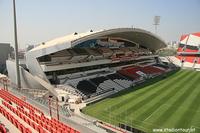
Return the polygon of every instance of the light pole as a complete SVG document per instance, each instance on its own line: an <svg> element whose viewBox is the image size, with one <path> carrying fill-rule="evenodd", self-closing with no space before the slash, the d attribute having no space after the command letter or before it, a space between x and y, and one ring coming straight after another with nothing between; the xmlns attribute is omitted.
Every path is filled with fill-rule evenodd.
<svg viewBox="0 0 200 133"><path fill-rule="evenodd" d="M51 119L52 117L52 97L54 96L49 95L48 101L49 103L49 112Z"/></svg>
<svg viewBox="0 0 200 133"><path fill-rule="evenodd" d="M17 32L17 28L16 15L15 0L13 0L13 9L14 23L14 32L15 46L15 55L16 69L16 75L17 87L20 88L21 88L20 73L19 68L19 64L18 51L18 47Z"/></svg>
<svg viewBox="0 0 200 133"><path fill-rule="evenodd" d="M58 122L59 120L59 109L58 100L58 96L56 99L56 105L57 117Z"/></svg>
<svg viewBox="0 0 200 133"><path fill-rule="evenodd" d="M155 34L157 34L157 27L160 23L160 16L154 16L154 21L153 25L155 25Z"/></svg>

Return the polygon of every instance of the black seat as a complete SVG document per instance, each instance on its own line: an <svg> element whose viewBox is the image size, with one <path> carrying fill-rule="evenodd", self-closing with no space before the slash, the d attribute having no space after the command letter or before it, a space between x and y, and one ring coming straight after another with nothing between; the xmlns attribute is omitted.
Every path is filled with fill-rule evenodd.
<svg viewBox="0 0 200 133"><path fill-rule="evenodd" d="M96 92L96 88L97 90L96 86L95 86L88 81L87 80L83 80L79 82L77 86L77 89L81 91L83 94L88 95L89 95Z"/></svg>

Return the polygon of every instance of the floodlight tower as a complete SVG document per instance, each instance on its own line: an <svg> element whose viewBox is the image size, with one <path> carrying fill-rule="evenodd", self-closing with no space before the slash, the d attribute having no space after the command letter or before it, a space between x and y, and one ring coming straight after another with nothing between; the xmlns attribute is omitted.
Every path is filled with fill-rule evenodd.
<svg viewBox="0 0 200 133"><path fill-rule="evenodd" d="M160 23L160 16L154 16L154 21L153 25L155 25L155 34L157 34L157 27Z"/></svg>
<svg viewBox="0 0 200 133"><path fill-rule="evenodd" d="M14 24L14 32L15 46L15 54L16 68L16 76L17 86L20 90L21 86L20 75L19 64L18 51L18 47L17 32L17 28L16 13L15 0L13 0L13 10Z"/></svg>

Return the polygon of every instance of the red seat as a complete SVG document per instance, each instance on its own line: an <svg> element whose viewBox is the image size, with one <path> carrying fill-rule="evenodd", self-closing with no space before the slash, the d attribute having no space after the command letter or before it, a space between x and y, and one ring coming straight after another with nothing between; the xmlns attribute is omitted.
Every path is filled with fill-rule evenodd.
<svg viewBox="0 0 200 133"><path fill-rule="evenodd" d="M37 123L36 125L34 121L33 124L33 128L36 129L37 129Z"/></svg>
<svg viewBox="0 0 200 133"><path fill-rule="evenodd" d="M23 133L23 126L20 122L18 128L18 129Z"/></svg>
<svg viewBox="0 0 200 133"><path fill-rule="evenodd" d="M57 133L62 133L63 129L62 128L58 128L57 131ZM64 133L64 132L63 131L63 133Z"/></svg>
<svg viewBox="0 0 200 133"><path fill-rule="evenodd" d="M30 126L30 121L27 117L27 122Z"/></svg>
<svg viewBox="0 0 200 133"><path fill-rule="evenodd" d="M5 133L7 133L6 129L4 125L0 124L0 132Z"/></svg>
<svg viewBox="0 0 200 133"><path fill-rule="evenodd" d="M52 130L50 126L47 126L47 129L50 133L51 131Z"/></svg>
<svg viewBox="0 0 200 133"><path fill-rule="evenodd" d="M34 122L31 121L30 124L30 126L34 128Z"/></svg>
<svg viewBox="0 0 200 133"><path fill-rule="evenodd" d="M71 128L63 123L58 121L55 119L50 119L44 116L44 115L40 110L25 102L15 96L4 90L0 90L0 97L4 99L6 102L2 102L3 104L4 105L18 116L35 129L36 129L38 125L35 123L37 123L41 126L38 130L46 132L43 128L43 127L50 131L51 132L56 132L54 133L60 132L65 129L66 129L71 132ZM20 128L20 123L15 119L7 112L0 106L0 112L17 127L23 132L26 132L23 130L27 129L22 127L23 125ZM7 103L8 102L12 102L16 104L17 104L17 109L16 109L11 105ZM29 111L24 110L23 108L25 108L29 110ZM28 133L32 131L25 131ZM72 129L75 131L77 130ZM34 120L36 122L33 122ZM39 116L38 114L39 112ZM33 121L31 121L32 119ZM35 113L36 112L38 113ZM30 118L27 118L28 117Z"/></svg>

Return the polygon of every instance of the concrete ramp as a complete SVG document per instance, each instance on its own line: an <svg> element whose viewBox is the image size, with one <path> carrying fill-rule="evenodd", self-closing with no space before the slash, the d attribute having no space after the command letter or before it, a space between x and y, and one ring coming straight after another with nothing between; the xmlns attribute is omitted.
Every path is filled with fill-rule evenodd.
<svg viewBox="0 0 200 133"><path fill-rule="evenodd" d="M56 97L58 97L58 93L56 92L54 88L56 88L41 78L37 76L34 76L34 79L39 82L42 86L48 90Z"/></svg>

